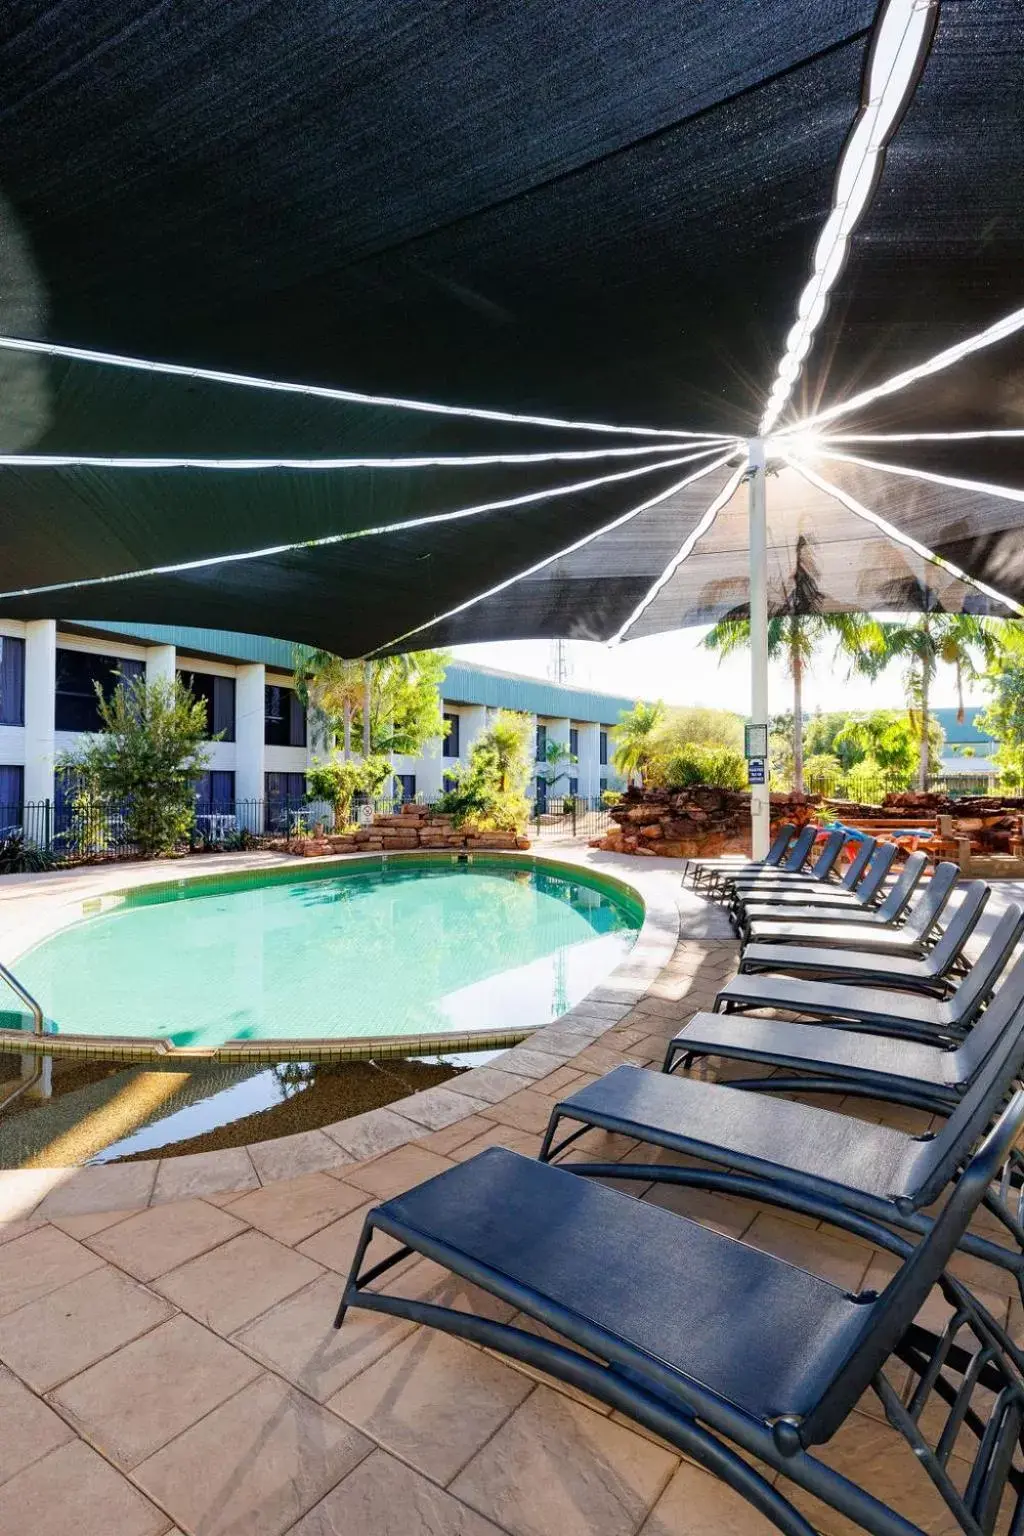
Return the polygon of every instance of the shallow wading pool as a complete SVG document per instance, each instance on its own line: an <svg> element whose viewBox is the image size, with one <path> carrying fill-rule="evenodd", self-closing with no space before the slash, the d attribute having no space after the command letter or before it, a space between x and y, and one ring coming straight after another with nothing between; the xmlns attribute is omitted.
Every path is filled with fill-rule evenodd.
<svg viewBox="0 0 1024 1536"><path fill-rule="evenodd" d="M416 859L353 869L337 865L184 881L120 893L100 914L84 918L36 945L16 962L17 975L41 1003L51 1031L59 1035L149 1038L180 1049L209 1050L234 1042L364 1039L526 1031L565 1013L623 960L644 919L640 902L622 886L576 869L477 856L471 864Z"/></svg>

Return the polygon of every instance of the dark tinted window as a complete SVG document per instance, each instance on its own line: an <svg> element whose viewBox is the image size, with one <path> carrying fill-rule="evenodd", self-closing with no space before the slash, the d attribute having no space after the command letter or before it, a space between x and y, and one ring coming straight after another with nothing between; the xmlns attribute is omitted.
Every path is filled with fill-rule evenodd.
<svg viewBox="0 0 1024 1536"><path fill-rule="evenodd" d="M546 757L547 741L547 729L546 725L538 724L536 732L536 761L540 762L544 761Z"/></svg>
<svg viewBox="0 0 1024 1536"><path fill-rule="evenodd" d="M416 777L412 774L400 774L396 776L402 801L409 802L415 800L416 790Z"/></svg>
<svg viewBox="0 0 1024 1536"><path fill-rule="evenodd" d="M208 737L218 736L225 741L235 741L235 682L234 678L199 672L184 670L178 672L179 678L197 700L204 702L206 708Z"/></svg>
<svg viewBox="0 0 1024 1536"><path fill-rule="evenodd" d="M448 733L443 740L442 749L443 756L447 758L458 758L460 754L460 716L456 713L445 712L443 716L444 721L449 724L450 728Z"/></svg>
<svg viewBox="0 0 1024 1536"><path fill-rule="evenodd" d="M306 779L303 773L266 772L265 777L265 823L269 830L290 830L292 813L301 811L306 793Z"/></svg>
<svg viewBox="0 0 1024 1536"><path fill-rule="evenodd" d="M569 751L574 756L578 756L579 750L579 732L577 727L570 727L569 736Z"/></svg>
<svg viewBox="0 0 1024 1536"><path fill-rule="evenodd" d="M295 691L285 686L267 685L265 689L265 743L269 745L288 746L306 746L306 721L305 712Z"/></svg>
<svg viewBox="0 0 1024 1536"><path fill-rule="evenodd" d="M24 640L3 636L0 640L0 725L20 726L24 724Z"/></svg>
<svg viewBox="0 0 1024 1536"><path fill-rule="evenodd" d="M601 765L607 765L608 761L608 732L602 730L599 734L599 761Z"/></svg>
<svg viewBox="0 0 1024 1536"><path fill-rule="evenodd" d="M104 699L109 701L121 680L131 681L144 675L145 668L142 662L58 647L56 654L55 701L55 727L58 731L81 732L96 732L102 728L98 707L96 684L100 687Z"/></svg>

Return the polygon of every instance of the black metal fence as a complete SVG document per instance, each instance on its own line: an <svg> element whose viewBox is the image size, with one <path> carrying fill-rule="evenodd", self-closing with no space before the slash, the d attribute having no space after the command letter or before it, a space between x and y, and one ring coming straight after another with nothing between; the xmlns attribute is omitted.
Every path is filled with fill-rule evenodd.
<svg viewBox="0 0 1024 1536"><path fill-rule="evenodd" d="M881 804L886 795L916 790L916 783L908 784L906 778L882 774L863 775L854 770L847 774L833 775L808 775L805 780L805 792L811 796L830 799L842 799L865 804ZM1020 785L983 774L930 775L927 791L955 798L967 798L992 795L1020 796Z"/></svg>

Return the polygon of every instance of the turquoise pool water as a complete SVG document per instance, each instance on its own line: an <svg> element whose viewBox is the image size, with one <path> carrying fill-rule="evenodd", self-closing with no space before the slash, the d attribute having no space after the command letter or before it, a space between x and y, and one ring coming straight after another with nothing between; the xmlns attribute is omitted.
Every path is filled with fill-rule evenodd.
<svg viewBox="0 0 1024 1536"><path fill-rule="evenodd" d="M545 1023L573 1006L622 960L634 941L642 913L622 895L594 882L531 868L445 865L363 872L312 871L295 878L247 877L132 893L123 907L62 930L20 959L16 971L58 1031L80 1034L161 1037L178 1046L211 1047L233 1040L392 1036L521 1028Z"/></svg>

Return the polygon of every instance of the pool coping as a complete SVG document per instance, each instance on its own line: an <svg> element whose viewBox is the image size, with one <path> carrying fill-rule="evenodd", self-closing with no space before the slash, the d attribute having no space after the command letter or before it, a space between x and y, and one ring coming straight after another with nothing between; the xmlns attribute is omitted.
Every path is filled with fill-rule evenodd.
<svg viewBox="0 0 1024 1536"><path fill-rule="evenodd" d="M505 1101L569 1062L622 1020L645 995L675 951L680 935L680 912L676 896L682 871L678 861L650 860L639 866L622 856L603 854L598 861L588 847L561 848L556 858L532 851L526 857L541 866L575 867L625 886L644 905L644 920L629 955L579 1003L552 1022L535 1028L526 1039L486 1066L471 1069L449 1084L439 1085L331 1125L230 1149L126 1162L53 1168L0 1170L0 1221L62 1213L78 1215L143 1207L189 1197L223 1195L311 1172L332 1171L414 1142ZM334 855L318 860L281 858L272 867L363 863L364 855Z"/></svg>

